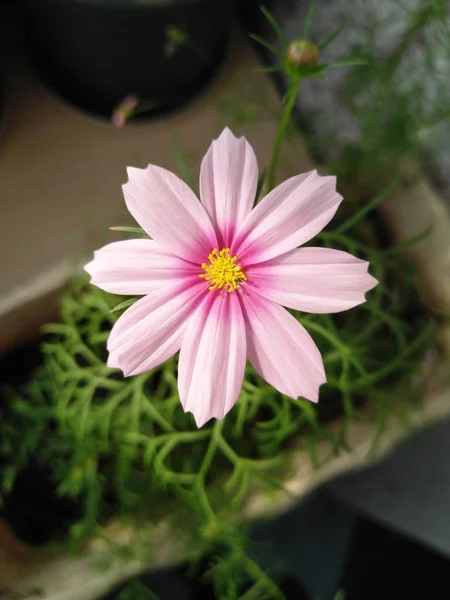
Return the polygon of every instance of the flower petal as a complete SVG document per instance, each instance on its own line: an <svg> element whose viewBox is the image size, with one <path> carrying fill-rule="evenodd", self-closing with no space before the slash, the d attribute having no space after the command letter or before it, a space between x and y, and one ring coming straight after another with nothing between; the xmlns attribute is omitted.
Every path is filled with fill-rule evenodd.
<svg viewBox="0 0 450 600"><path fill-rule="evenodd" d="M247 351L248 357L254 368L265 380L282 393L295 398L302 396L314 402L318 401L319 388L326 380L322 359L319 351L311 337L302 325L284 308L263 298L247 287L241 296L247 333Z"/></svg>
<svg viewBox="0 0 450 600"><path fill-rule="evenodd" d="M181 283L168 285L157 289L134 304L119 318L112 330L108 340L107 347L110 353L107 366L120 368L126 376L139 374L151 370L169 358L179 350L183 336L189 317L196 309L202 298L208 292L203 282L199 282L198 278L192 278Z"/></svg>
<svg viewBox="0 0 450 600"><path fill-rule="evenodd" d="M149 235L166 249L179 257L200 264L217 245L217 238L206 210L189 187L178 177L169 171L150 164L147 169L127 168L129 182L123 185L124 196L129 211L136 220Z"/></svg>
<svg viewBox="0 0 450 600"><path fill-rule="evenodd" d="M236 138L229 129L225 128L217 140L213 141L202 161L200 175L200 197L216 229L221 247L229 247L233 236L251 210L255 200L258 178L258 169L256 156L252 148L245 138Z"/></svg>
<svg viewBox="0 0 450 600"><path fill-rule="evenodd" d="M192 318L183 340L179 359L178 382L180 398L185 411L191 411L199 428L213 417L222 419L237 401L241 390L246 360L246 343L245 326L239 299L237 293L210 292L196 314Z"/></svg>
<svg viewBox="0 0 450 600"><path fill-rule="evenodd" d="M133 239L110 243L94 253L94 259L83 268L91 275L91 283L108 292L118 294L142 295L147 293L153 288L168 282L195 275L199 273L199 268L192 264L166 251L155 240L143 239Z"/></svg>
<svg viewBox="0 0 450 600"><path fill-rule="evenodd" d="M331 313L343 311L365 302L365 293L377 285L378 281L368 273L369 263L340 250L315 247L297 249L263 263L256 264L247 268L246 273L249 285L265 298L290 308L313 313Z"/></svg>
<svg viewBox="0 0 450 600"><path fill-rule="evenodd" d="M232 254L237 255L241 264L245 263L250 264L265 261L289 251L308 241L323 229L333 217L342 198L336 191L336 178L331 176L323 177L318 175L316 170L290 178L269 193L249 214L238 233L232 247Z"/></svg>

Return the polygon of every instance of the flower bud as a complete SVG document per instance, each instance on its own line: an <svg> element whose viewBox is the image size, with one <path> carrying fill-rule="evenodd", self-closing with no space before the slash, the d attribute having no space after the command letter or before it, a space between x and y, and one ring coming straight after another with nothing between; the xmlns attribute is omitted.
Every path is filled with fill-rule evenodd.
<svg viewBox="0 0 450 600"><path fill-rule="evenodd" d="M317 66L319 59L319 49L314 43L308 40L299 39L289 43L287 54L287 59L290 64L298 67L303 66Z"/></svg>

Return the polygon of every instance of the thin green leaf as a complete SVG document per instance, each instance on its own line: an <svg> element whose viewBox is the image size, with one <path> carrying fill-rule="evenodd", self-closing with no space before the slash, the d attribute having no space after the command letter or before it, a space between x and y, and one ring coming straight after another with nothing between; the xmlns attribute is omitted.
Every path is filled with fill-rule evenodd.
<svg viewBox="0 0 450 600"><path fill-rule="evenodd" d="M308 34L310 30L313 18L315 6L314 3L311 3L310 7L309 7L304 26L302 34L302 39L307 39Z"/></svg>
<svg viewBox="0 0 450 600"><path fill-rule="evenodd" d="M249 34L249 37L264 47L268 50L273 54L274 54L279 61L282 62L283 58L282 54L271 44L259 36L255 34Z"/></svg>
<svg viewBox="0 0 450 600"><path fill-rule="evenodd" d="M267 172L267 167L265 167L261 173L259 177L257 187L255 199L255 202L257 202L259 198L266 178Z"/></svg>
<svg viewBox="0 0 450 600"><path fill-rule="evenodd" d="M356 59L350 59L342 61L331 62L326 64L327 69L328 68L339 68L355 66L364 66L368 64L368 62L367 61L363 59L359 59L355 58Z"/></svg>
<svg viewBox="0 0 450 600"><path fill-rule="evenodd" d="M172 147L178 167L181 177L192 189L193 185L192 178L191 178L187 164L182 152L179 140L178 138L173 138L172 143Z"/></svg>
<svg viewBox="0 0 450 600"><path fill-rule="evenodd" d="M344 23L320 45L319 46L319 51L322 52L340 35L347 25L347 23Z"/></svg>
<svg viewBox="0 0 450 600"><path fill-rule="evenodd" d="M142 228L138 227L118 226L113 226L115 227L111 227L108 229L115 231L133 233L141 234L145 234L145 232Z"/></svg>
<svg viewBox="0 0 450 600"><path fill-rule="evenodd" d="M128 584L121 592L119 596L119 600L134 600L138 599L143 600L158 600L158 596L157 596L141 582L139 580L135 580Z"/></svg>
<svg viewBox="0 0 450 600"><path fill-rule="evenodd" d="M363 217L373 210L383 202L398 186L400 182L400 178L398 178L392 182L368 203L362 207L335 230L337 234L343 233L354 226L361 221Z"/></svg>
<svg viewBox="0 0 450 600"><path fill-rule="evenodd" d="M407 239L382 252L384 257L388 256L392 256L404 251L427 238L431 234L433 229L431 224L427 229L420 233Z"/></svg>
<svg viewBox="0 0 450 600"><path fill-rule="evenodd" d="M117 311L128 307L135 303L140 298L132 298L123 302L116 306L108 312L112 313Z"/></svg>
<svg viewBox="0 0 450 600"><path fill-rule="evenodd" d="M274 31L277 35L282 44L287 48L289 44L288 40L279 26L276 20L264 6L260 6L261 10L266 19L272 27Z"/></svg>
<svg viewBox="0 0 450 600"><path fill-rule="evenodd" d="M267 67L261 67L253 70L253 72L257 73L260 72L269 72L267 73L276 72L284 72L284 70L282 67L276 66L269 66Z"/></svg>

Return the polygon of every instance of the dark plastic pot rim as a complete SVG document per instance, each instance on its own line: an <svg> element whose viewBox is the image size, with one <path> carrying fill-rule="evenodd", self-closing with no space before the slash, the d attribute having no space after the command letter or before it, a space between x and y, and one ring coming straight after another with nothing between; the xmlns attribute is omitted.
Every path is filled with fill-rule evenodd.
<svg viewBox="0 0 450 600"><path fill-rule="evenodd" d="M55 4L59 2L62 5L91 5L101 9L110 10L124 9L129 10L137 10L169 8L177 8L181 6L200 5L209 3L218 2L219 0L54 0ZM227 3L231 3L232 0L220 0Z"/></svg>

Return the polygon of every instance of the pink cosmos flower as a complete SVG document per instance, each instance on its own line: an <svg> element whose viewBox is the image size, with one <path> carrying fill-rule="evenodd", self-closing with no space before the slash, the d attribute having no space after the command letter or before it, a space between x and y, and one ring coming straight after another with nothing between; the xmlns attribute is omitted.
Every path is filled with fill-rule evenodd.
<svg viewBox="0 0 450 600"><path fill-rule="evenodd" d="M326 381L321 354L307 331L283 306L308 312L331 313L346 310L365 301L364 294L378 283L368 272L368 263L342 251L316 247L297 248L322 230L334 216L342 198L336 191L336 177L321 177L314 171L290 178L267 195L253 209L258 177L257 161L253 150L244 138L236 138L227 128L213 143L202 161L200 175L200 200L180 178L163 168L151 165L145 169L128 168L129 181L122 187L128 210L151 238L113 242L95 252L94 260L85 267L95 285L108 292L143 296L116 321L108 340L108 366L121 369L126 377L152 370L180 350L178 370L179 395L184 410L192 412L198 427L214 417L222 420L236 402L241 390L247 358L262 377L279 391L294 398L301 396L317 403L320 385Z"/></svg>

